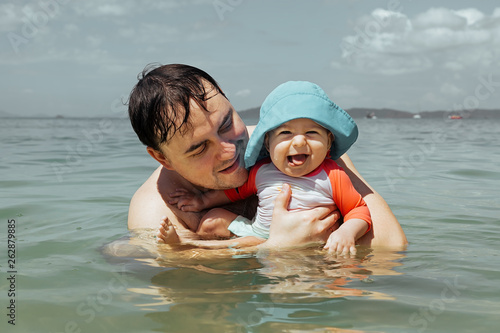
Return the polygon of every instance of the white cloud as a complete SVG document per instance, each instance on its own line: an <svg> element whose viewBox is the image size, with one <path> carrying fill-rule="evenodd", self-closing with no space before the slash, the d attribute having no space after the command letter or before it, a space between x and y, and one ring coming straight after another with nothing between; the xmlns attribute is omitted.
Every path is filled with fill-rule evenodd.
<svg viewBox="0 0 500 333"><path fill-rule="evenodd" d="M454 11L455 14L459 16L464 17L467 21L467 25L472 25L478 21L479 21L485 18L485 15L480 11L474 8L467 8L469 9L464 9L456 11Z"/></svg>
<svg viewBox="0 0 500 333"><path fill-rule="evenodd" d="M95 12L98 15L107 16L105 15L118 16L122 16L126 14L127 14L128 10L125 8L119 5L115 4L114 5L108 4L104 4L96 7Z"/></svg>
<svg viewBox="0 0 500 333"><path fill-rule="evenodd" d="M63 29L63 33L66 37L71 38L74 34L79 32L80 30L80 28L76 25L72 23L64 25Z"/></svg>
<svg viewBox="0 0 500 333"><path fill-rule="evenodd" d="M154 0L144 0L140 2L132 0L107 0L104 5L101 0L87 0L85 1L75 2L74 6L77 13L83 16L92 17L97 17L101 16L108 17L118 17L153 11L160 12L168 12L176 9L182 7L197 5L204 5L202 6L212 5L213 0L182 1L174 0L164 0L160 1Z"/></svg>
<svg viewBox="0 0 500 333"><path fill-rule="evenodd" d="M21 33L20 31L22 27L27 25L36 27L34 29L41 29L60 14L61 10L61 5L54 3L41 2L36 4L28 4L24 5L21 3L16 3L0 4L0 31Z"/></svg>
<svg viewBox="0 0 500 333"><path fill-rule="evenodd" d="M424 51L430 51L450 48L456 46L468 45L473 46L476 44L480 44L485 43L491 40L491 35L490 31L484 30L465 30L458 32L446 27L435 27L416 32L412 36L412 40L413 46Z"/></svg>
<svg viewBox="0 0 500 333"><path fill-rule="evenodd" d="M249 89L244 89L237 91L235 94L235 96L242 97L247 97L251 94L251 90Z"/></svg>
<svg viewBox="0 0 500 333"><path fill-rule="evenodd" d="M403 14L398 12L378 8L373 10L371 14L363 16L356 20L356 27L366 29L368 34L376 32L377 33L392 33L397 32L408 31L411 27L410 23L407 17Z"/></svg>
<svg viewBox="0 0 500 333"><path fill-rule="evenodd" d="M173 0L167 1L147 0L149 1L145 1L146 6L159 10L163 11L167 10L171 10L183 5L185 5L185 2L177 1Z"/></svg>
<svg viewBox="0 0 500 333"><path fill-rule="evenodd" d="M332 96L334 99L347 98L357 97L361 95L359 89L353 86L349 85L341 85L337 87L335 87L332 91Z"/></svg>
<svg viewBox="0 0 500 333"><path fill-rule="evenodd" d="M18 7L11 3L6 4L0 4L0 31L10 31L15 29L17 24L22 24L22 18L23 16Z"/></svg>
<svg viewBox="0 0 500 333"><path fill-rule="evenodd" d="M460 30L464 28L467 24L467 20L465 17L457 15L456 13L451 10L444 8L431 8L425 12L418 15L412 21L412 25L414 29L420 29L424 30L432 28L448 28L452 30Z"/></svg>
<svg viewBox="0 0 500 333"><path fill-rule="evenodd" d="M145 24L138 25L134 27L128 27L124 28L119 31L119 35L123 37L131 40L137 43L154 44L159 44L174 41L183 34L178 28L168 26L162 23L143 23Z"/></svg>
<svg viewBox="0 0 500 333"><path fill-rule="evenodd" d="M75 3L75 11L81 16L89 17L108 16L123 16L132 13L133 7L131 3L127 1L110 3L103 4L103 3L96 1L87 1L83 2L79 2Z"/></svg>
<svg viewBox="0 0 500 333"><path fill-rule="evenodd" d="M452 61L454 60L450 61L449 61L444 64L444 68L448 69L452 71L459 71L464 69L465 67L464 65L456 61Z"/></svg>
<svg viewBox="0 0 500 333"><path fill-rule="evenodd" d="M344 85L339 85L335 87L331 90L331 94L329 94L333 101L342 108L349 108L353 106L358 106L357 103L363 97L361 91L355 86L347 84L342 84Z"/></svg>
<svg viewBox="0 0 500 333"><path fill-rule="evenodd" d="M165 57L167 48L181 49L180 44L188 42L198 42L214 38L221 24L218 20L213 24L205 19L178 21L163 19L164 16L171 17L180 8L191 6L207 6L212 3L202 0L191 3L174 1L146 1L140 7L135 1L125 0L121 1L111 0L104 2L93 0L71 3L71 5L60 4L56 1L43 1L27 4L19 3L0 4L0 30L4 35L4 47L0 48L0 64L8 65L65 61L72 61L82 64L88 64L109 68L109 64L128 55L118 53L129 45L138 44L145 47L136 48L138 59L142 57L147 58L144 62ZM122 71L121 65L114 71ZM133 16L134 24L130 24ZM52 7L46 7L53 3ZM154 15L154 19L148 18Z"/></svg>
<svg viewBox="0 0 500 333"><path fill-rule="evenodd" d="M450 105L447 101L441 94L437 94L433 92L428 92L423 95L419 100L422 110L436 110L436 106L446 105Z"/></svg>
<svg viewBox="0 0 500 333"><path fill-rule="evenodd" d="M341 62L335 61L334 60L330 62L331 69L332 68L337 69L341 69L342 67L343 66L344 66Z"/></svg>
<svg viewBox="0 0 500 333"><path fill-rule="evenodd" d="M99 36L87 36L86 39L87 43L90 47L95 48L101 45L102 41L103 41L103 37Z"/></svg>
<svg viewBox="0 0 500 333"><path fill-rule="evenodd" d="M362 71L389 75L393 75L424 71L434 67L442 67L455 71L474 66L485 67L491 66L495 58L500 55L500 8L496 9L490 17L475 8L469 8L456 11L444 8L431 8L426 11L417 15L412 19L401 13L380 9L376 9L368 16L361 17L354 28L354 34L344 37L340 46L342 50L342 58L354 68Z"/></svg>
<svg viewBox="0 0 500 333"><path fill-rule="evenodd" d="M452 95L459 95L463 93L463 90L450 83L445 83L441 86L440 90L443 94Z"/></svg>

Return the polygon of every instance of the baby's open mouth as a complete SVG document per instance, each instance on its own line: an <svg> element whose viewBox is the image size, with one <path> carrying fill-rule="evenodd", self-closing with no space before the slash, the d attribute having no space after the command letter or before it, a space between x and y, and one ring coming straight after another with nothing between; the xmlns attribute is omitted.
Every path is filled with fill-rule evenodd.
<svg viewBox="0 0 500 333"><path fill-rule="evenodd" d="M309 155L305 154L299 154L295 155L291 155L287 156L289 164L293 165L294 166L299 166L305 163Z"/></svg>

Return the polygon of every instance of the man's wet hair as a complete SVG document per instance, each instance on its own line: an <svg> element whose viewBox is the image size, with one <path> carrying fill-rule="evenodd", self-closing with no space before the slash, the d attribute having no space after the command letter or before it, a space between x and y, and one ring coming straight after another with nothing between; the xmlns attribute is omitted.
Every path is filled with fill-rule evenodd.
<svg viewBox="0 0 500 333"><path fill-rule="evenodd" d="M190 100L193 99L205 111L206 101L213 96L213 89L225 97L217 82L207 73L195 67L182 64L170 64L168 65L148 65L138 76L139 81L134 87L129 97L128 106L129 117L134 130L143 144L158 151L161 144L171 139L177 131L185 131L189 128Z"/></svg>

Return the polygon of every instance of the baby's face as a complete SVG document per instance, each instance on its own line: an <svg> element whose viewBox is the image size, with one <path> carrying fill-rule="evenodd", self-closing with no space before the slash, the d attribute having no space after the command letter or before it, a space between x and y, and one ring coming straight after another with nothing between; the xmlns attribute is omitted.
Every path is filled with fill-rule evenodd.
<svg viewBox="0 0 500 333"><path fill-rule="evenodd" d="M269 132L266 137L266 145L269 151L273 164L282 172L293 177L299 177L307 174L313 171L322 163L325 158L333 140L332 134L326 129L312 120L304 118L289 121Z"/></svg>

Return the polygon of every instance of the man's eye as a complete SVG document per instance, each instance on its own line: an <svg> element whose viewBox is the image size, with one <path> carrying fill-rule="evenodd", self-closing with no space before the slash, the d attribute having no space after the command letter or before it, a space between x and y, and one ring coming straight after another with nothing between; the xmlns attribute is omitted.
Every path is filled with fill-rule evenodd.
<svg viewBox="0 0 500 333"><path fill-rule="evenodd" d="M199 147L199 148L190 156L195 157L199 156L204 153L206 149L206 145L203 145Z"/></svg>

